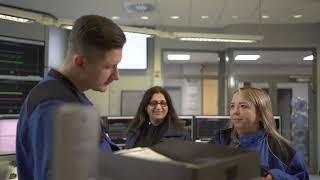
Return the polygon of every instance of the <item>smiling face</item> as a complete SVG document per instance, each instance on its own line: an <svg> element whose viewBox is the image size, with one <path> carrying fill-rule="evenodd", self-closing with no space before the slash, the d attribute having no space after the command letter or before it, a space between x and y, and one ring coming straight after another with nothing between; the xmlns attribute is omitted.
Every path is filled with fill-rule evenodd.
<svg viewBox="0 0 320 180"><path fill-rule="evenodd" d="M239 92L238 92L233 95L233 96L231 104L230 113L232 123L237 132L238 132L239 136L245 135L252 134L258 131L259 127L259 123L256 111L256 107L250 102Z"/></svg>
<svg viewBox="0 0 320 180"><path fill-rule="evenodd" d="M167 102L163 94L161 93L154 93L147 107L147 112L149 116L150 121L154 126L158 126L162 123L163 123L166 116L168 112L168 107Z"/></svg>
<svg viewBox="0 0 320 180"><path fill-rule="evenodd" d="M102 59L94 59L87 63L84 74L86 74L87 89L91 89L97 91L103 92L107 90L107 86L113 81L119 79L119 72L117 66L120 62L122 57L122 49L114 49L105 53L101 58Z"/></svg>

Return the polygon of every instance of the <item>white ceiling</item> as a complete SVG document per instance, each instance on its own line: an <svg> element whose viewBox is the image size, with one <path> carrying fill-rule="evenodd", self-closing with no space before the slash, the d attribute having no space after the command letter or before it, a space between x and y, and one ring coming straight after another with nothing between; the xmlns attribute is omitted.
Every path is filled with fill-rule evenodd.
<svg viewBox="0 0 320 180"><path fill-rule="evenodd" d="M155 26L174 27L188 27L217 28L233 24L255 24L260 23L259 14L271 16L269 19L261 19L262 23L274 24L303 23L316 23L320 22L320 0L261 0L261 8L259 8L259 0L1 0L0 2L4 4L29 9L46 12L62 19L69 19L73 20L81 15L90 14L98 14L108 17L117 16L121 17L116 22L121 25L129 25L155 27ZM125 7L125 3L149 3L154 6L154 10L150 12L140 13L129 13ZM296 19L291 16L295 14L300 14L304 16L300 19ZM172 20L169 17L175 15L180 16L179 20ZM147 20L141 20L140 17L144 15L150 18ZM207 19L200 19L204 15L210 17ZM239 18L231 18L236 15Z"/></svg>

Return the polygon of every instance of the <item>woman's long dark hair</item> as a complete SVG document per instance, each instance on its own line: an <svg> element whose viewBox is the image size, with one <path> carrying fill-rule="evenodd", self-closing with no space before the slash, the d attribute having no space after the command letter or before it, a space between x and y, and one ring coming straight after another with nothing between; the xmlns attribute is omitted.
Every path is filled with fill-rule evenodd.
<svg viewBox="0 0 320 180"><path fill-rule="evenodd" d="M170 121L174 123L179 127L180 125L182 128L182 125L173 106L171 98L168 92L162 87L158 86L154 86L154 87L148 89L145 93L139 106L136 114L133 120L130 124L128 130L128 132L133 131L138 129L147 121L149 121L149 116L147 111L147 107L154 94L161 93L165 97L167 104L168 108L168 112L165 118L165 121Z"/></svg>

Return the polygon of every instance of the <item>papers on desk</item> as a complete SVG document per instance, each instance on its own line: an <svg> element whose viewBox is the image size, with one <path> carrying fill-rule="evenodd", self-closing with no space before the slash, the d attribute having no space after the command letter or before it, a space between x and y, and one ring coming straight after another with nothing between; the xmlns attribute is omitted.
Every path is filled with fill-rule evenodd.
<svg viewBox="0 0 320 180"><path fill-rule="evenodd" d="M162 162L170 162L175 161L161 154L154 151L149 148L136 147L138 148L127 149L118 151L114 154L117 154L129 157L133 157L146 160Z"/></svg>

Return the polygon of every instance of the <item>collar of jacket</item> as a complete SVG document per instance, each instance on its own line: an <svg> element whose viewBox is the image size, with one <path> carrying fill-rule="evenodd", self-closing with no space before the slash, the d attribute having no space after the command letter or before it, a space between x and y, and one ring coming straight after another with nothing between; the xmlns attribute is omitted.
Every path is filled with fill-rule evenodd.
<svg viewBox="0 0 320 180"><path fill-rule="evenodd" d="M256 134L247 135L240 137L240 144L243 145L255 143L261 140L264 140L262 139L266 136L266 132L264 130L260 130L255 133Z"/></svg>

